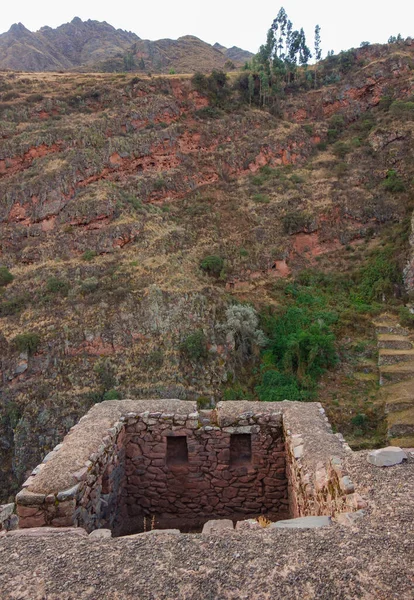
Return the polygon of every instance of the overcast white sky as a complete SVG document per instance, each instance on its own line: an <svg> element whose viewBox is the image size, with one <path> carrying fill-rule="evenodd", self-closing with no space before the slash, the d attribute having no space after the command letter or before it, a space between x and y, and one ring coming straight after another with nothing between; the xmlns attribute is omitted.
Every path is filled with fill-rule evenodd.
<svg viewBox="0 0 414 600"><path fill-rule="evenodd" d="M264 43L267 31L280 6L284 6L296 29L303 26L308 38L308 45L313 48L313 35L315 24L320 23L323 55L332 48L335 52L357 46L363 41L376 42L386 42L389 36L401 33L402 37L414 36L414 0L344 0L338 3L331 0L283 0L279 3L269 0L250 2L242 0L208 0L201 2L194 0L152 0L143 2L122 0L107 2L100 0L72 0L66 3L55 0L19 0L14 2L3 2L0 14L0 33L8 30L13 23L22 22L28 29L35 31L44 25L55 27L77 16L84 20L91 19L106 21L116 27L135 32L139 37L147 39L176 38L183 35L192 34L210 43L219 42L227 47L235 45L254 52Z"/></svg>

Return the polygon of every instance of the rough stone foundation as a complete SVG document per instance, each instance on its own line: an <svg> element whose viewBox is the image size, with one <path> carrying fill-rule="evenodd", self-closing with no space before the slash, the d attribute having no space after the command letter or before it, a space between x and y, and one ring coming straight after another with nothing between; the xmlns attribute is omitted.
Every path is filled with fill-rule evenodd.
<svg viewBox="0 0 414 600"><path fill-rule="evenodd" d="M332 432L320 404L288 402L277 403L235 402L222 403L208 416L198 413L195 403L175 400L106 401L93 407L70 432L63 441L33 472L16 498L19 526L23 528L45 526L59 527L80 526L89 531L100 528L108 528L118 535L158 528L174 527L186 531L197 530L208 520L229 518L235 521L263 515L273 521L291 517L315 515L333 515L338 512L357 510L364 505L343 468L341 459L347 450L346 444Z"/></svg>

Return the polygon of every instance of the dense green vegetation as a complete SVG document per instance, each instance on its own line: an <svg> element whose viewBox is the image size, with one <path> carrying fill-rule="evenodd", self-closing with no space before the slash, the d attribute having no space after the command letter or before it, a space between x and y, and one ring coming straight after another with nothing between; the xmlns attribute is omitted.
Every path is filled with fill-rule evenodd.
<svg viewBox="0 0 414 600"><path fill-rule="evenodd" d="M382 312L386 307L398 309L403 291L402 268L403 248L407 241L406 222L391 231L388 242L369 252L364 263L350 274L327 273L316 270L304 270L291 282L280 284L277 297L282 307L276 311L270 309L262 314L262 326L267 337L267 344L261 355L260 381L255 390L260 399L265 401L296 400L309 400L315 398L318 382L325 371L335 366L339 359L336 339L343 331L358 330L364 320ZM412 325L414 320L408 309L402 310L401 318L406 325Z"/></svg>
<svg viewBox="0 0 414 600"><path fill-rule="evenodd" d="M186 336L183 340L180 345L180 352L190 360L195 361L200 360L206 358L208 353L207 346L207 340L203 330L200 329Z"/></svg>
<svg viewBox="0 0 414 600"><path fill-rule="evenodd" d="M337 357L334 343L335 337L329 326L338 318L335 313L323 310L323 302L318 298L304 291L296 295L296 306L290 306L279 316L270 315L264 318L264 326L269 338L269 342L262 358L262 381L257 390L260 400L269 401L288 399L293 400L306 400L312 398L316 383L326 368L336 365Z"/></svg>
<svg viewBox="0 0 414 600"><path fill-rule="evenodd" d="M214 255L207 256L201 261L200 266L201 269L211 275L219 276L223 268L224 264L224 260L220 256Z"/></svg>
<svg viewBox="0 0 414 600"><path fill-rule="evenodd" d="M13 346L20 352L26 352L31 355L35 353L40 343L40 337L38 333L28 333L20 334L14 337L13 342Z"/></svg>
<svg viewBox="0 0 414 600"><path fill-rule="evenodd" d="M8 269L4 266L0 266L0 287L3 287L7 285L13 281L13 276Z"/></svg>

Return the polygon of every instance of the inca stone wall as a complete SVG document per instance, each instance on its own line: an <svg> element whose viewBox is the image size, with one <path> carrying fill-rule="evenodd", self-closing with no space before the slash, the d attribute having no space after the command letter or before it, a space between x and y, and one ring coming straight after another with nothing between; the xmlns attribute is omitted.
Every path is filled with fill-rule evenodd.
<svg viewBox="0 0 414 600"><path fill-rule="evenodd" d="M19 527L54 526L80 526L89 531L100 528L109 528L117 535L157 528L175 527L185 531L197 530L205 521L216 518L229 518L235 521L262 515L273 521L291 516L328 515L360 509L362 503L342 465L342 458L349 447L332 431L320 404L289 402L274 403L242 402L221 402L208 418L197 410L195 403L175 400L106 401L93 407L70 432L63 441L33 472L16 498Z"/></svg>
<svg viewBox="0 0 414 600"><path fill-rule="evenodd" d="M246 416L230 426L221 427L215 424L200 426L197 412L187 415L157 414L128 419L126 427L126 479L121 495L121 520L125 525L123 531L142 529L145 525L144 516L155 527L174 527L184 530L198 529L208 519L230 517L234 520L266 514L268 518L274 520L288 517L288 499L284 445L281 414Z"/></svg>

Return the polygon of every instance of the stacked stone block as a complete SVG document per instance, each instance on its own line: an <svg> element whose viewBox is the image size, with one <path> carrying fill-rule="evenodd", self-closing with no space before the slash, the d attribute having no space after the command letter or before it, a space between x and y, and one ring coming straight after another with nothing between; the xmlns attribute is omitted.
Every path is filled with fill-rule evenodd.
<svg viewBox="0 0 414 600"><path fill-rule="evenodd" d="M202 427L198 420L198 413L183 415L148 413L139 418L129 417L126 423L126 484L122 490L121 513L124 531L142 529L149 525L159 527L177 527L183 530L199 528L207 519L230 517L237 519L265 514L274 520L288 515L288 502L284 443L282 435L281 414L263 415L259 424L256 418L240 418L243 424L225 428L213 424ZM232 465L230 454L231 434L251 435L251 460ZM167 437L185 437L188 450L188 460L178 464L169 465L167 454Z"/></svg>
<svg viewBox="0 0 414 600"><path fill-rule="evenodd" d="M343 467L343 458L349 447L333 433L320 404L288 402L277 403L241 402L219 403L209 420L200 416L193 402L168 400L138 401L106 401L94 406L33 472L15 499L20 528L81 526L88 531L107 528L117 535L159 528L178 528L184 531L198 530L207 520L227 518L236 521L262 515L273 521L290 517L328 515L360 510L364 505ZM178 438L186 442L171 443Z"/></svg>

